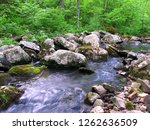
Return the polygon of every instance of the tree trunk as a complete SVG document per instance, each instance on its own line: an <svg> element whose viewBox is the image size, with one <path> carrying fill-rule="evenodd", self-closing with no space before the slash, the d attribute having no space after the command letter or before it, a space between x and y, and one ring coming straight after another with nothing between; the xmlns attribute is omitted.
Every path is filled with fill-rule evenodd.
<svg viewBox="0 0 150 130"><path fill-rule="evenodd" d="M80 26L80 0L77 0L77 28L81 27Z"/></svg>
<svg viewBox="0 0 150 130"><path fill-rule="evenodd" d="M64 8L64 0L60 0L60 7L63 8Z"/></svg>

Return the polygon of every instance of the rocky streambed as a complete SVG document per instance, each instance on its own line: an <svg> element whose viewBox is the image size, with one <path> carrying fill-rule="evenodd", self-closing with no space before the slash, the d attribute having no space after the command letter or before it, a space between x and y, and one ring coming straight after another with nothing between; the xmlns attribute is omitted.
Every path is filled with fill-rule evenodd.
<svg viewBox="0 0 150 130"><path fill-rule="evenodd" d="M150 44L138 44L139 51L131 52L135 49L127 49L130 51L125 51L126 47L132 47L137 46L137 40L139 43L139 39L131 38L127 41L117 35L115 35L102 31L96 31L92 32L86 32L79 34L67 34L64 36L59 36L47 39L42 43L27 42L23 39L16 45L7 46L7 45L0 47L0 101L0 112L48 112L46 113L54 112L92 112L96 113L111 112L148 112L150 103L149 100L149 69L149 52ZM143 51L140 50L142 45Z"/></svg>

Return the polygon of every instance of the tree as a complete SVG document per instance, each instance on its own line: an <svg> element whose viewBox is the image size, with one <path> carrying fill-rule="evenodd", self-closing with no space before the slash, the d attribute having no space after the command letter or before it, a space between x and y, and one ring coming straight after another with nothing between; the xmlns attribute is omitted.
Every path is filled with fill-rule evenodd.
<svg viewBox="0 0 150 130"><path fill-rule="evenodd" d="M77 0L77 28L81 27L80 26L80 0Z"/></svg>

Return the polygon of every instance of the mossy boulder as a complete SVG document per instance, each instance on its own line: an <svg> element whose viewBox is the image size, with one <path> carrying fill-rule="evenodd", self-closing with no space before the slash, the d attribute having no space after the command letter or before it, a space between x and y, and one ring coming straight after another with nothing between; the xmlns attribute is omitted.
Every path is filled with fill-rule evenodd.
<svg viewBox="0 0 150 130"><path fill-rule="evenodd" d="M18 76L33 76L38 74L41 73L42 70L46 68L45 66L36 67L29 64L27 65L20 65L14 66L7 72L11 75Z"/></svg>
<svg viewBox="0 0 150 130"><path fill-rule="evenodd" d="M1 110L6 109L11 105L11 104L19 99L23 93L23 91L18 89L18 88L11 86L1 86L0 89L0 109L3 109Z"/></svg>
<svg viewBox="0 0 150 130"><path fill-rule="evenodd" d="M76 52L80 53L86 56L87 59L95 61L100 60L107 60L108 54L108 53L105 49L97 47L98 48L95 48L92 46L88 44L80 46L76 49Z"/></svg>
<svg viewBox="0 0 150 130"><path fill-rule="evenodd" d="M11 81L11 76L7 73L0 73L0 86L5 85L9 82Z"/></svg>
<svg viewBox="0 0 150 130"><path fill-rule="evenodd" d="M86 95L85 102L85 103L91 105L95 103L93 102L97 101L95 100L101 97L96 93L94 92L90 92Z"/></svg>

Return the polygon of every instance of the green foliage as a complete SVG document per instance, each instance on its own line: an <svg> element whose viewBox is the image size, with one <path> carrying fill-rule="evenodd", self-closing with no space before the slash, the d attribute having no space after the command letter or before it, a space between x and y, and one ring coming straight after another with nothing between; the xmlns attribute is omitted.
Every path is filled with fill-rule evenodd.
<svg viewBox="0 0 150 130"><path fill-rule="evenodd" d="M150 1L148 0L81 0L80 11L80 26L81 27L77 28L77 0L64 0L64 9L60 5L60 0L9 0L5 0L0 3L0 39L4 44L14 43L14 41L7 40L16 36L21 35L25 35L31 40L35 39L42 42L44 38L50 37L54 35L62 34L68 32L79 32L85 30L96 30L103 29L114 33L118 32L124 34L146 34L150 33L150 23L149 25L150 17L150 9L149 11Z"/></svg>

